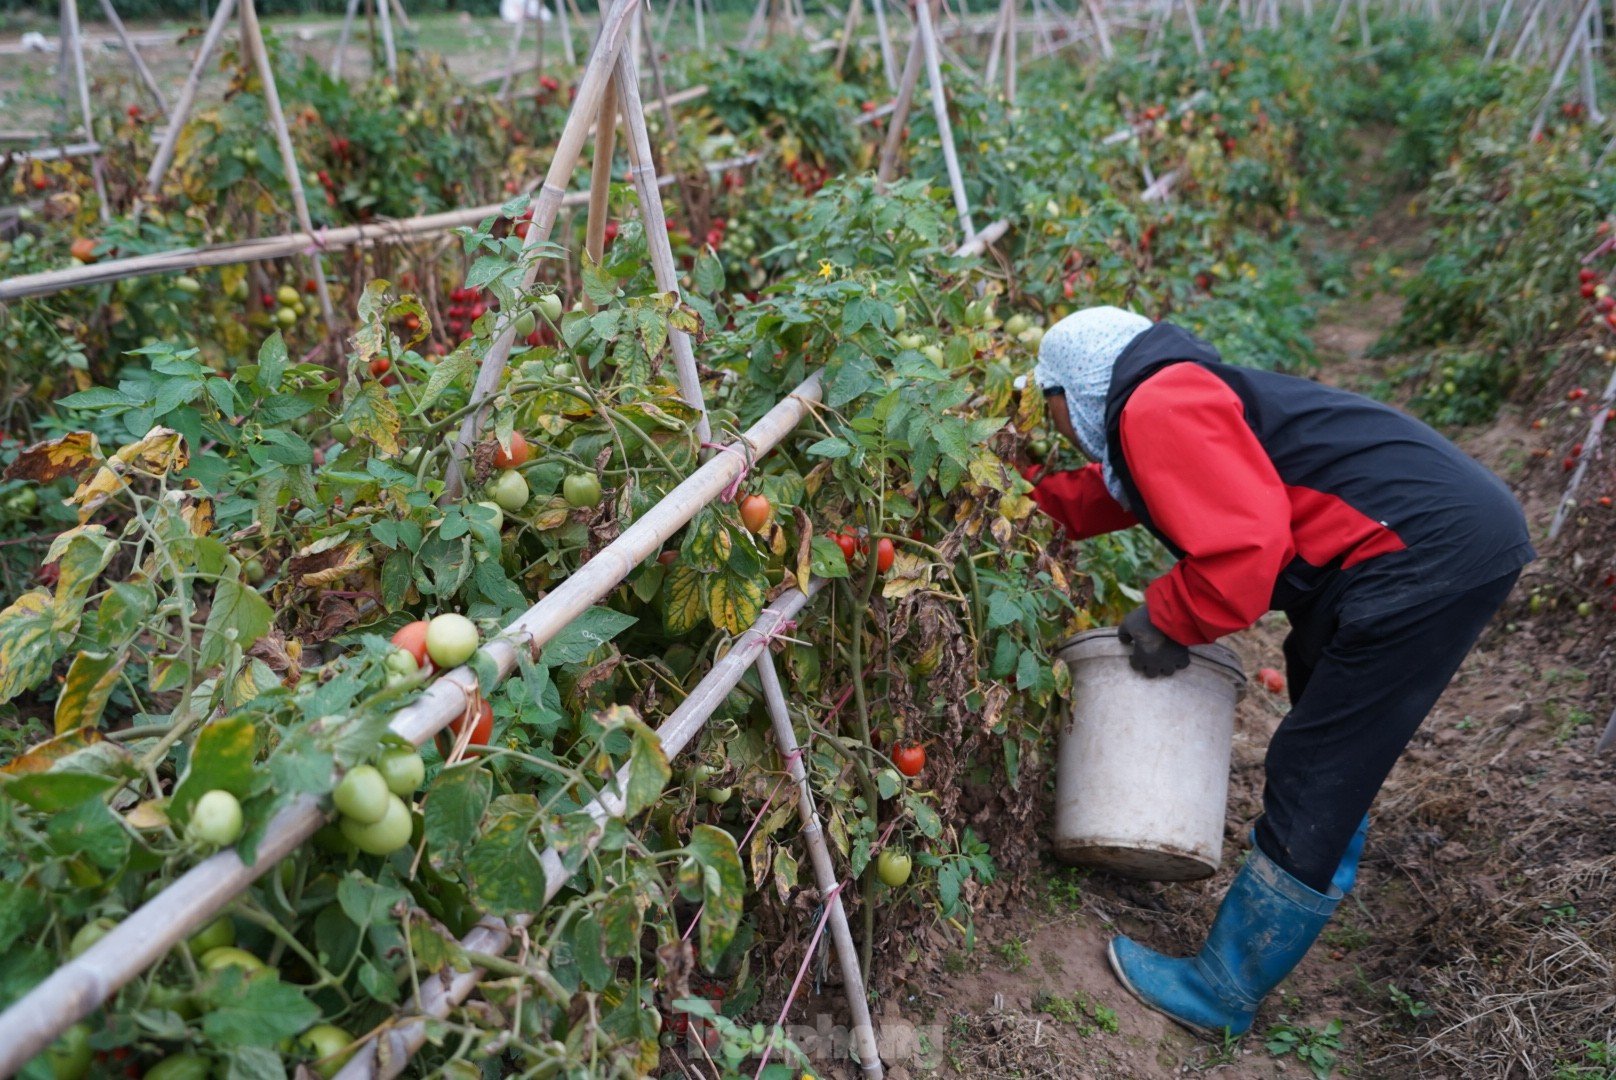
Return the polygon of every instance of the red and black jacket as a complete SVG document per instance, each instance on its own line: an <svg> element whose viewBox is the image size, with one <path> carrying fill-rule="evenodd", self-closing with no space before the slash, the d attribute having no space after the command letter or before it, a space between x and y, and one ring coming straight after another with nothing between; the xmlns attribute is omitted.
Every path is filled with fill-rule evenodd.
<svg viewBox="0 0 1616 1080"><path fill-rule="evenodd" d="M1098 465L1039 478L1033 495L1039 506L1080 539L1142 523L1179 558L1172 570L1148 585L1146 596L1153 624L1182 644L1205 643L1252 624L1267 610L1292 608L1337 574L1353 575L1339 612L1343 622L1392 611L1495 580L1534 558L1522 510L1500 480L1428 426L1396 410L1356 394L1290 376L1225 364L1210 345L1178 327L1163 322L1135 337L1114 366L1106 410L1108 453L1125 498L1121 505L1107 493Z"/></svg>

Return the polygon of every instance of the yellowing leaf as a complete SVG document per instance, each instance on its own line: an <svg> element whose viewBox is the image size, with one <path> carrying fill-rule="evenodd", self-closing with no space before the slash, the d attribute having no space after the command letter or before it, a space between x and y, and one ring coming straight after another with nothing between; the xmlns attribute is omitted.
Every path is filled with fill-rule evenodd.
<svg viewBox="0 0 1616 1080"><path fill-rule="evenodd" d="M112 463L153 476L164 476L170 472L185 468L188 463L188 455L185 449L183 436L174 430L162 427L155 427L139 440L123 447L113 456Z"/></svg>
<svg viewBox="0 0 1616 1080"><path fill-rule="evenodd" d="M895 552L893 565L883 581L882 594L886 599L897 599L930 586L932 579L932 565L929 561L903 550Z"/></svg>
<svg viewBox="0 0 1616 1080"><path fill-rule="evenodd" d="M78 474L100 459L100 452L96 438L91 432L79 431L31 446L21 451L16 459L5 470L2 478L30 480L43 485L63 476Z"/></svg>
<svg viewBox="0 0 1616 1080"><path fill-rule="evenodd" d="M0 614L0 704L43 681L70 639L70 635L60 633L55 627L56 611L50 593L43 589L36 589L23 594Z"/></svg>
<svg viewBox="0 0 1616 1080"><path fill-rule="evenodd" d="M96 727L112 690L116 684L126 658L125 654L80 652L71 664L55 708L54 721L55 731L59 735L80 727Z"/></svg>
<svg viewBox="0 0 1616 1080"><path fill-rule="evenodd" d="M154 799L141 802L125 815L125 822L137 830L146 831L160 829L168 825L169 819L165 811L166 800Z"/></svg>
<svg viewBox="0 0 1616 1080"><path fill-rule="evenodd" d="M733 574L727 568L711 576L707 584L707 603L709 616L714 626L735 634L741 634L756 621L765 603L765 583L760 579L756 580Z"/></svg>
<svg viewBox="0 0 1616 1080"><path fill-rule="evenodd" d="M387 456L397 455L401 449L398 439L401 426L400 416L396 405L379 381L372 380L366 382L348 402L343 418L356 436L371 440Z"/></svg>
<svg viewBox="0 0 1616 1080"><path fill-rule="evenodd" d="M703 575L682 562L671 567L662 584L663 616L664 628L669 635L678 636L688 633L697 627L706 613L706 604Z"/></svg>

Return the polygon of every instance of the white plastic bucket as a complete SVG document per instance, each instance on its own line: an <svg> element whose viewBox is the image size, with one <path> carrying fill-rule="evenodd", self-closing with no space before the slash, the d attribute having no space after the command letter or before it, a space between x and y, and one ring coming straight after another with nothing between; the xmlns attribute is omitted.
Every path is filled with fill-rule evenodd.
<svg viewBox="0 0 1616 1080"><path fill-rule="evenodd" d="M1212 875L1220 865L1236 702L1247 679L1234 652L1220 645L1192 646L1190 666L1167 678L1149 679L1131 670L1128 647L1118 641L1116 628L1101 628L1072 637L1058 652L1071 670L1070 713L1059 740L1053 844L1056 856L1064 862L1092 866L1127 876L1153 880L1190 880Z"/></svg>

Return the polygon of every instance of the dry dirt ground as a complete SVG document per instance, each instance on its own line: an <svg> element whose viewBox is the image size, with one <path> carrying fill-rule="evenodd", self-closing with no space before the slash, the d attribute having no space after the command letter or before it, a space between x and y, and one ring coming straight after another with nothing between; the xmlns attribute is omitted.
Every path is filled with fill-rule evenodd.
<svg viewBox="0 0 1616 1080"><path fill-rule="evenodd" d="M933 972L889 981L881 1011L917 1026L925 1052L888 1071L895 1080L941 1077L1102 1080L1208 1073L1240 1080L1288 1076L1524 1078L1551 1080L1616 1080L1616 754L1597 759L1592 752L1610 707L1609 643L1612 621L1579 619L1557 598L1589 559L1611 560L1616 538L1608 529L1578 550L1547 547L1418 734L1376 802L1359 886L1297 972L1265 1003L1252 1034L1232 1047L1203 1044L1132 1000L1113 978L1104 957L1105 942L1118 929L1178 956L1197 948L1245 847L1246 830L1258 812L1265 743L1284 713L1282 697L1252 686L1239 707L1223 870L1208 882L1152 885L1054 866L1045 852L1032 889L978 913L976 944L964 952L953 929L921 931L903 968ZM1316 330L1325 380L1353 387L1385 382L1393 366L1368 355L1380 333L1395 321L1399 303L1389 282L1326 309ZM1493 425L1460 436L1465 446L1513 484L1541 536L1564 481L1558 472L1529 468L1532 402L1510 406ZM1336 1064L1316 1073L1293 1054L1276 1055L1268 1045L1270 1033L1287 1025L1305 1039L1340 1021ZM1395 204L1363 224L1349 242L1360 251L1363 275L1373 255L1411 235L1404 205ZM1280 668L1285 619L1277 613L1232 641L1250 673L1265 665ZM942 973L915 954L942 952ZM1535 590L1552 600L1535 610L1528 599Z"/></svg>

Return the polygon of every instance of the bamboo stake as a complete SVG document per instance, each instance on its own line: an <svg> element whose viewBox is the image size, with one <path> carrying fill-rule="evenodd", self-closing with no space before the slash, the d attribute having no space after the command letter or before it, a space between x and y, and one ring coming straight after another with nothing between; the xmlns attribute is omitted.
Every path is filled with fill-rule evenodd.
<svg viewBox="0 0 1616 1080"><path fill-rule="evenodd" d="M386 69L389 77L397 79L397 58L391 23L391 6L388 0L377 0L376 7L380 23Z"/></svg>
<svg viewBox="0 0 1616 1080"><path fill-rule="evenodd" d="M512 94L526 19L527 0L522 0L518 10L518 18L511 39L504 74L498 90L498 94L502 102L509 102Z"/></svg>
<svg viewBox="0 0 1616 1080"><path fill-rule="evenodd" d="M1006 32L1007 14L1010 0L1002 0L995 20L993 35L988 48L988 54L982 80L985 89L991 87L996 80L1000 61L1000 55Z"/></svg>
<svg viewBox="0 0 1616 1080"><path fill-rule="evenodd" d="M390 0L390 5L399 22L400 29L407 33L413 33L414 27L401 0Z"/></svg>
<svg viewBox="0 0 1616 1080"><path fill-rule="evenodd" d="M1184 10L1186 14L1193 44L1198 57L1204 58L1206 54L1206 42L1196 9L1196 0L1182 0ZM1306 8L1306 16L1310 21L1313 17L1312 0L1305 0Z"/></svg>
<svg viewBox="0 0 1616 1080"><path fill-rule="evenodd" d="M1005 47L1007 56L1005 71L1005 99L1011 107L1015 107L1019 74L1018 41L1018 0L1006 0L1007 8L1007 29Z"/></svg>
<svg viewBox="0 0 1616 1080"><path fill-rule="evenodd" d="M20 163L32 161L50 161L76 157L92 157L100 153L104 147L97 142L87 142L55 147L48 147L32 150L20 150L0 153L0 159L10 163Z"/></svg>
<svg viewBox="0 0 1616 1080"><path fill-rule="evenodd" d="M1598 105L1597 86L1593 55L1593 45L1590 34L1584 32L1581 49L1580 92L1590 123L1601 126L1607 118ZM1588 21L1588 25L1597 29L1599 25L1599 12L1596 6Z"/></svg>
<svg viewBox="0 0 1616 1080"><path fill-rule="evenodd" d="M524 253L547 242L588 130L597 114L608 79L625 42L638 0L614 0L605 16L591 56L579 81L577 94L533 208L532 226L524 243ZM507 318L501 325L479 371L470 399L478 406L467 415L457 435L445 484L445 499L457 499L465 487L461 465L475 443L502 376L515 338L515 321ZM537 262L529 262L523 278L523 288L529 288L537 277Z"/></svg>
<svg viewBox="0 0 1616 1080"><path fill-rule="evenodd" d="M894 102L885 137L878 170L878 183L882 185L890 183L896 172L898 154L903 141L903 130L907 123L922 64L922 46L918 36L912 40L903 75L903 79Z"/></svg>
<svg viewBox="0 0 1616 1080"><path fill-rule="evenodd" d="M969 258L981 255L989 245L1003 237L1009 229L1009 219L998 219L982 229L952 252L954 258Z"/></svg>
<svg viewBox="0 0 1616 1080"><path fill-rule="evenodd" d="M500 213L503 202L398 220L335 228L315 234L300 232L245 241L117 259L0 280L0 302L45 295L132 278L182 272L209 267L254 263L302 255L315 246L328 250L401 243L475 224ZM737 157L706 163L705 168L713 174L756 163L763 156L758 151ZM586 190L567 194L562 201L562 207L585 206L592 192ZM660 178L658 183L669 184L668 178Z"/></svg>
<svg viewBox="0 0 1616 1080"><path fill-rule="evenodd" d="M656 731L660 744L670 761L694 739L706 722L739 683L756 658L767 655L768 642L779 634L821 588L822 581L813 581L807 594L795 589L785 592L762 613ZM424 984L419 997L411 1000L400 1019L372 1039L364 1041L337 1076L341 1080L369 1080L396 1076L427 1041L426 1017L441 1018L470 997L483 976L482 969L475 968ZM534 923L537 913L523 913L505 921L492 917L484 918L461 943L464 951L499 956L509 949L514 932ZM582 809L598 823L622 817L626 806L618 793L628 786L630 771L626 765L617 772L614 785L606 787ZM548 847L539 856L545 879L545 903L553 899L573 876ZM601 829L581 842L591 852L605 835Z"/></svg>
<svg viewBox="0 0 1616 1080"><path fill-rule="evenodd" d="M339 35L330 70L333 78L340 78L343 70L346 52L350 39L353 26L361 0L348 0L344 21Z"/></svg>
<svg viewBox="0 0 1616 1080"><path fill-rule="evenodd" d="M851 1014L859 1063L866 1076L881 1080L883 1073L856 944L853 939L838 886L839 878L832 862L814 802L813 790L804 766L782 687L770 653L760 648L755 663L778 750L797 789L797 806L802 835L810 856L820 896L828 898L828 920Z"/></svg>
<svg viewBox="0 0 1616 1080"><path fill-rule="evenodd" d="M1583 441L1583 450L1576 467L1557 507L1548 532L1548 538L1551 542L1557 538L1575 505L1574 496L1592 462L1599 456L1600 444L1612 408L1616 406L1616 372L1612 373L1602 398L1594 409L1588 432Z"/></svg>
<svg viewBox="0 0 1616 1080"><path fill-rule="evenodd" d="M1534 0L1523 19L1522 28L1518 37L1509 55L1509 61L1514 62L1519 59L1534 32L1540 15L1546 0Z"/></svg>
<svg viewBox="0 0 1616 1080"><path fill-rule="evenodd" d="M962 240L968 243L975 235L956 152L936 45L930 0L922 0L916 6L919 39L923 47L935 118L951 188L963 235Z"/></svg>
<svg viewBox="0 0 1616 1080"><path fill-rule="evenodd" d="M872 11L875 19L885 78L890 89L896 87L897 74L892 42L885 13L885 0L870 0Z"/></svg>
<svg viewBox="0 0 1616 1080"><path fill-rule="evenodd" d="M233 847L205 859L121 922L90 948L61 967L0 1015L0 1076L11 1076L72 1024L85 1017L121 987L218 914L243 891L292 852L328 819L321 801L304 795L282 810L266 827L254 864L244 864ZM481 650L495 664L495 686L516 669L519 647L534 655L562 629L603 598L743 473L745 456L761 457L785 439L821 397L820 375L816 372L776 405L724 453L716 454L574 573L494 637ZM476 673L463 665L435 680L417 700L395 714L390 726L393 733L418 746L463 715L467 704L479 693Z"/></svg>
<svg viewBox="0 0 1616 1080"><path fill-rule="evenodd" d="M1549 110L1574 58L1578 55L1588 32L1588 19L1596 9L1597 0L1586 0L1564 46L1530 132L1529 139L1534 140L1541 134L1545 127Z"/></svg>
<svg viewBox="0 0 1616 1080"><path fill-rule="evenodd" d="M96 143L80 23L77 0L61 0L62 21L66 37L65 48L73 60L74 79L86 140L91 143ZM91 156L91 173L97 195L99 215L103 223L110 222L111 216L101 156L97 153Z"/></svg>
<svg viewBox="0 0 1616 1080"><path fill-rule="evenodd" d="M604 251L604 235L609 216L609 188L613 174L612 165L615 139L617 107L617 80L611 79L604 92L597 121L586 233L585 249L590 260L597 265L602 262Z"/></svg>
<svg viewBox="0 0 1616 1080"><path fill-rule="evenodd" d="M1100 51L1102 58L1108 61L1114 59L1114 49L1104 15L1099 4L1098 0L1085 0L1085 6L1093 21Z"/></svg>
<svg viewBox="0 0 1616 1080"><path fill-rule="evenodd" d="M707 46L705 23L705 0L693 0L695 15L697 42L697 48L699 52L706 52Z"/></svg>
<svg viewBox="0 0 1616 1080"><path fill-rule="evenodd" d="M303 231L311 234L315 233L303 185L302 176L279 97L277 84L257 18L254 0L240 0L240 14L244 47L252 54L262 82L266 108L277 139L282 163L298 222ZM317 249L310 255L327 336L336 332L335 315L327 286L323 255Z"/></svg>
<svg viewBox="0 0 1616 1080"><path fill-rule="evenodd" d="M109 24L120 40L144 88L152 99L160 116L167 116L167 104L153 75L138 47L129 34L126 27L111 0L100 0L101 9Z"/></svg>
<svg viewBox="0 0 1616 1080"><path fill-rule="evenodd" d="M617 61L616 78L620 112L625 122L625 144L639 197L641 220L658 289L682 300L679 277L670 242L640 94L637 69L632 54L620 54ZM699 441L705 444L711 440L711 427L689 335L681 329L670 327L669 340L682 398L698 412L696 429Z"/></svg>
<svg viewBox="0 0 1616 1080"><path fill-rule="evenodd" d="M556 6L559 23L559 30L563 46L563 53L567 67L571 69L577 66L575 47L572 37L571 25L566 0L561 0Z"/></svg>
<svg viewBox="0 0 1616 1080"><path fill-rule="evenodd" d="M846 57L862 8L862 0L850 0L848 6L841 36L837 46L836 56L833 65L833 70L838 72L842 70Z"/></svg>
<svg viewBox="0 0 1616 1080"><path fill-rule="evenodd" d="M168 120L167 127L147 175L145 193L149 197L154 197L159 193L162 181L172 161L180 135L189 117L198 88L209 61L233 13L236 0L219 0L219 5L199 47L196 58Z"/></svg>

